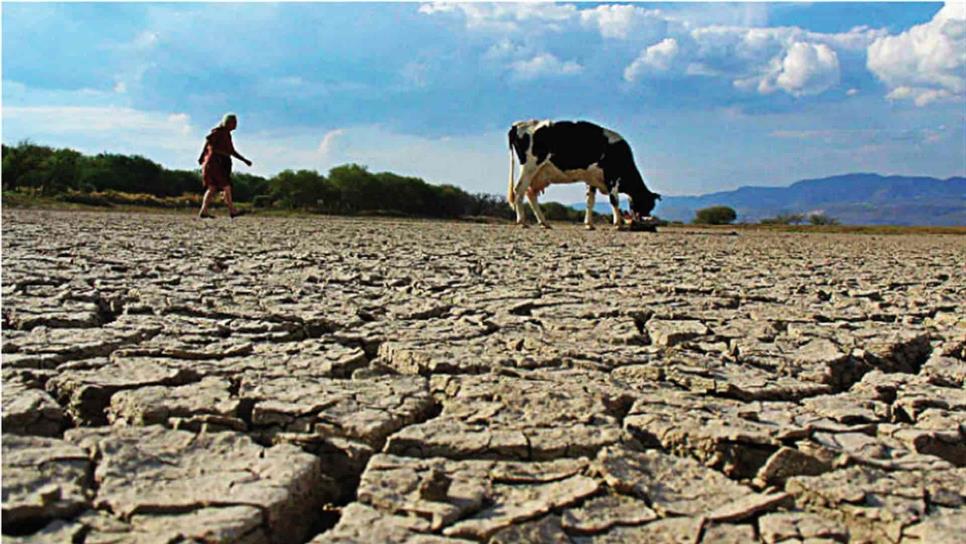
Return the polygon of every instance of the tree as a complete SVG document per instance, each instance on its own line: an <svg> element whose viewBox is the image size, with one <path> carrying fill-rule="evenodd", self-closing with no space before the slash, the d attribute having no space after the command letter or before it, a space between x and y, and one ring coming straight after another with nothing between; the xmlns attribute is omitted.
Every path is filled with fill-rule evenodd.
<svg viewBox="0 0 966 544"><path fill-rule="evenodd" d="M244 173L237 173L232 175L233 187L233 199L242 202L248 202L253 200L256 196L269 194L271 189L270 180L260 176Z"/></svg>
<svg viewBox="0 0 966 544"><path fill-rule="evenodd" d="M837 225L840 223L837 219L830 217L823 213L814 213L809 215L808 220L811 225Z"/></svg>
<svg viewBox="0 0 966 544"><path fill-rule="evenodd" d="M737 218L737 214L735 210L726 206L711 206L697 211L693 223L707 225L725 225L734 222Z"/></svg>
<svg viewBox="0 0 966 544"><path fill-rule="evenodd" d="M54 152L52 148L33 144L28 140L23 140L14 147L2 146L2 153L3 189L14 189L20 187L32 187L39 188L43 186L46 167L45 163Z"/></svg>
<svg viewBox="0 0 966 544"><path fill-rule="evenodd" d="M338 193L324 177L314 170L301 170L297 171L285 170L269 180L273 199L285 207L296 209L327 209L336 198L335 197Z"/></svg>

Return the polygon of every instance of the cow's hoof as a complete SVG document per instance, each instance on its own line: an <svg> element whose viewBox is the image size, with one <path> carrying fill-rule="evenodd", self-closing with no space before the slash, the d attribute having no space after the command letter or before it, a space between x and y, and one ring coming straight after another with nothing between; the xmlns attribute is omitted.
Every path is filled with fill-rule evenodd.
<svg viewBox="0 0 966 544"><path fill-rule="evenodd" d="M540 226L544 229L548 230L552 228L551 227L549 224L545 223L541 223Z"/></svg>
<svg viewBox="0 0 966 544"><path fill-rule="evenodd" d="M521 228L528 228L529 226L527 223L519 222L515 224Z"/></svg>
<svg viewBox="0 0 966 544"><path fill-rule="evenodd" d="M596 229L595 228L593 225L587 224L586 224L584 228L588 231L592 231Z"/></svg>

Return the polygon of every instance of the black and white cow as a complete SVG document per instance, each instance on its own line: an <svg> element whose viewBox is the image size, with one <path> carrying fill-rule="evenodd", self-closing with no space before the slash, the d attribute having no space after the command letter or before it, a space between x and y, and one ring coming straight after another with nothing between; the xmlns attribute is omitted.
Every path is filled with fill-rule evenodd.
<svg viewBox="0 0 966 544"><path fill-rule="evenodd" d="M608 195L613 209L614 224L619 225L624 221L618 205L618 194L623 193L629 196L633 220L638 221L650 214L660 196L647 188L634 162L630 146L618 133L585 121L572 122L568 121L531 120L515 122L509 131L510 161L509 202L516 212L518 224L525 225L525 216L522 199L525 194L540 225L549 228L537 202L538 195L552 183L587 182L585 226L592 230L592 217L596 190ZM522 167L520 178L514 186L514 152Z"/></svg>

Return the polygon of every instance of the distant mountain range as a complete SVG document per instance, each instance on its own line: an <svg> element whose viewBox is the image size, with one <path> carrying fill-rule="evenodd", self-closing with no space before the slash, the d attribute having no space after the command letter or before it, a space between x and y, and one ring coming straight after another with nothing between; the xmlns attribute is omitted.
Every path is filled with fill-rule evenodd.
<svg viewBox="0 0 966 544"><path fill-rule="evenodd" d="M787 187L742 187L736 190L696 196L666 196L659 203L654 213L663 219L689 222L693 219L697 210L716 205L728 206L736 210L739 222L755 222L784 213L822 213L844 224L890 225L966 225L966 177L955 177L944 180L928 177L885 176L872 173L855 173L818 179L801 180ZM606 201L595 206L595 210L604 214L610 214L610 207ZM581 210L586 206L581 203L571 206Z"/></svg>

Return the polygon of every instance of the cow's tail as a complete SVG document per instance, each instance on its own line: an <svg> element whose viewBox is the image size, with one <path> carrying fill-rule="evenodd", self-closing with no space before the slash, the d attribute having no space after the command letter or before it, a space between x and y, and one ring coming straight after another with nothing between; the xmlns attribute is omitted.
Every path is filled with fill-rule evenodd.
<svg viewBox="0 0 966 544"><path fill-rule="evenodd" d="M509 204L512 206L516 200L515 195L514 173L515 165L514 150L511 144L509 152L509 159L510 163L509 172L508 199Z"/></svg>

